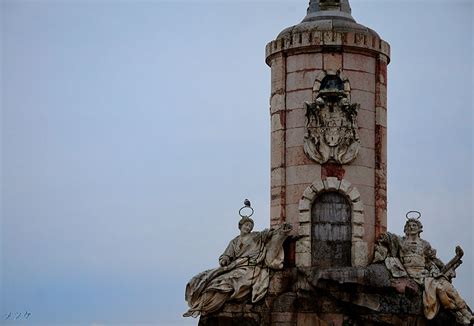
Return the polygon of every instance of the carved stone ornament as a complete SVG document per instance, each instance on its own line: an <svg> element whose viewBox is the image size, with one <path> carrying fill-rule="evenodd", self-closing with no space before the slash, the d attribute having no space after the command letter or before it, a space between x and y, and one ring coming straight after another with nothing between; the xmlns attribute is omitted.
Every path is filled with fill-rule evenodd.
<svg viewBox="0 0 474 326"><path fill-rule="evenodd" d="M270 270L282 269L284 257L283 243L288 236L292 228L291 224L283 224L276 229L265 230L258 232L252 232L254 223L250 216L243 216L239 223L240 235L231 240L227 248L219 258L219 267L201 272L190 280L186 287L185 297L190 309L182 316L187 317L194 317L203 316L218 311L227 301L236 300L242 300L250 295L252 303L256 303L265 297L269 286L270 278ZM249 208L253 211L250 206L250 202L246 200L245 208Z"/></svg>
<svg viewBox="0 0 474 326"><path fill-rule="evenodd" d="M335 162L339 164L346 164L351 162L357 157L360 146L360 140L357 131L358 130L356 121L359 104L350 104L350 92L347 87L337 73L331 75L327 74L320 82L315 82L321 86L314 94L312 103L305 102L306 110L306 130L304 142L304 150L308 157L320 164L328 162Z"/></svg>
<svg viewBox="0 0 474 326"><path fill-rule="evenodd" d="M429 320L433 319L438 313L441 307L453 313L458 323L464 325L471 325L474 321L474 317L466 303L451 283L456 274L455 270L462 262L463 250L458 246L455 251L456 255L451 261L445 264L436 256L436 252L427 241L420 238L420 234L423 229L422 223L416 218L409 218L404 226L405 236L401 237L391 233L381 234L375 246L374 263L383 262L394 278L408 278L418 283L423 290L423 309L425 317Z"/></svg>

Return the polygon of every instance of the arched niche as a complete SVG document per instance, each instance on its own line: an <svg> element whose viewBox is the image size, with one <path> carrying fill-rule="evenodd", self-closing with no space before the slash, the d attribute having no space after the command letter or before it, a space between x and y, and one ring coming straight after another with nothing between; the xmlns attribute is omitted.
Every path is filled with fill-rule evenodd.
<svg viewBox="0 0 474 326"><path fill-rule="evenodd" d="M318 268L318 264L313 261L313 237L314 229L312 221L312 210L315 200L324 193L337 193L343 196L347 202L350 208L350 266L356 267L367 266L368 262L368 244L363 240L365 229L365 221L363 204L361 200L359 190L345 179L340 180L334 177L330 177L324 180L318 179L305 190L299 204L299 216L298 220L299 226L299 235L302 237L297 241L295 254L296 266L301 267L313 267Z"/></svg>

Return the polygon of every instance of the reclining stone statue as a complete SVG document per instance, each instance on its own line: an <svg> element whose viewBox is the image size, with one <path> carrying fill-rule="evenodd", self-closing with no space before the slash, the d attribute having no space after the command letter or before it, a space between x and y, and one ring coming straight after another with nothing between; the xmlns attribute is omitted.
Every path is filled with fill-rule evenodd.
<svg viewBox="0 0 474 326"><path fill-rule="evenodd" d="M282 245L292 228L291 224L283 224L277 229L266 229L260 232L252 232L254 222L249 216L243 216L238 224L240 231L240 235L231 240L227 248L219 259L220 267L202 272L191 279L186 287L185 298L190 308L183 316L188 317L196 317L218 311L227 301L243 299L251 293L251 303L256 303L266 295L270 279L269 269L283 269L284 254Z"/></svg>
<svg viewBox="0 0 474 326"><path fill-rule="evenodd" d="M433 319L437 314L441 305L446 309L455 314L457 322L468 326L474 319L472 314L464 301L451 283L453 277L455 277L455 269L462 263L461 259L463 252L460 247L456 247L456 255L448 264L444 265L442 261L436 257L436 252L427 241L420 238L420 233L424 230L419 218L409 218L407 213L407 221L404 228L405 236L401 237L390 233L382 234L378 240L375 247L374 263L379 262L384 262L394 278L407 277L412 279L423 287L423 304L425 317L429 320Z"/></svg>

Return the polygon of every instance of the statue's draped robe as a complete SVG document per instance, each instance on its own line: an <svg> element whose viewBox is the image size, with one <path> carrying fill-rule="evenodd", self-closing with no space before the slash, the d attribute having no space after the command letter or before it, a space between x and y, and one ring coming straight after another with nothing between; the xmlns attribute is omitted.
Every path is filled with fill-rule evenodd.
<svg viewBox="0 0 474 326"><path fill-rule="evenodd" d="M238 236L231 241L219 260L228 259L229 265L205 271L193 277L186 287L185 297L190 308L188 313L194 316L203 315L216 311L227 301L235 299L241 299L251 293L252 303L256 302L263 298L267 292L269 281L269 268L276 269L282 269L284 256L282 244L288 234L282 232L265 230L261 232L252 232L246 237Z"/></svg>
<svg viewBox="0 0 474 326"><path fill-rule="evenodd" d="M430 320L436 316L439 310L441 305L446 309L451 310L456 310L467 309L466 304L452 284L445 277L440 271L442 263L436 256L436 252L427 241L420 239L416 241L409 241L404 237L399 237L390 233L385 233L382 242L376 245L374 262L384 261L386 266L395 278L408 276L421 285L423 285L423 304L425 317Z"/></svg>

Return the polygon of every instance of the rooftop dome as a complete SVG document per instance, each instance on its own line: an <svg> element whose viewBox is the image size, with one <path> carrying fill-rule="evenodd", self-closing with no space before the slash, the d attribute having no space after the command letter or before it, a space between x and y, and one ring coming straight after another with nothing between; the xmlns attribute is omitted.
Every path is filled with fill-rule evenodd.
<svg viewBox="0 0 474 326"><path fill-rule="evenodd" d="M322 31L355 32L361 33L373 36L379 37L377 33L371 29L367 27L357 23L351 14L351 8L348 0L310 0L306 15L300 24L295 25L285 29L278 35L277 39L282 38L290 37L292 33L317 30Z"/></svg>

